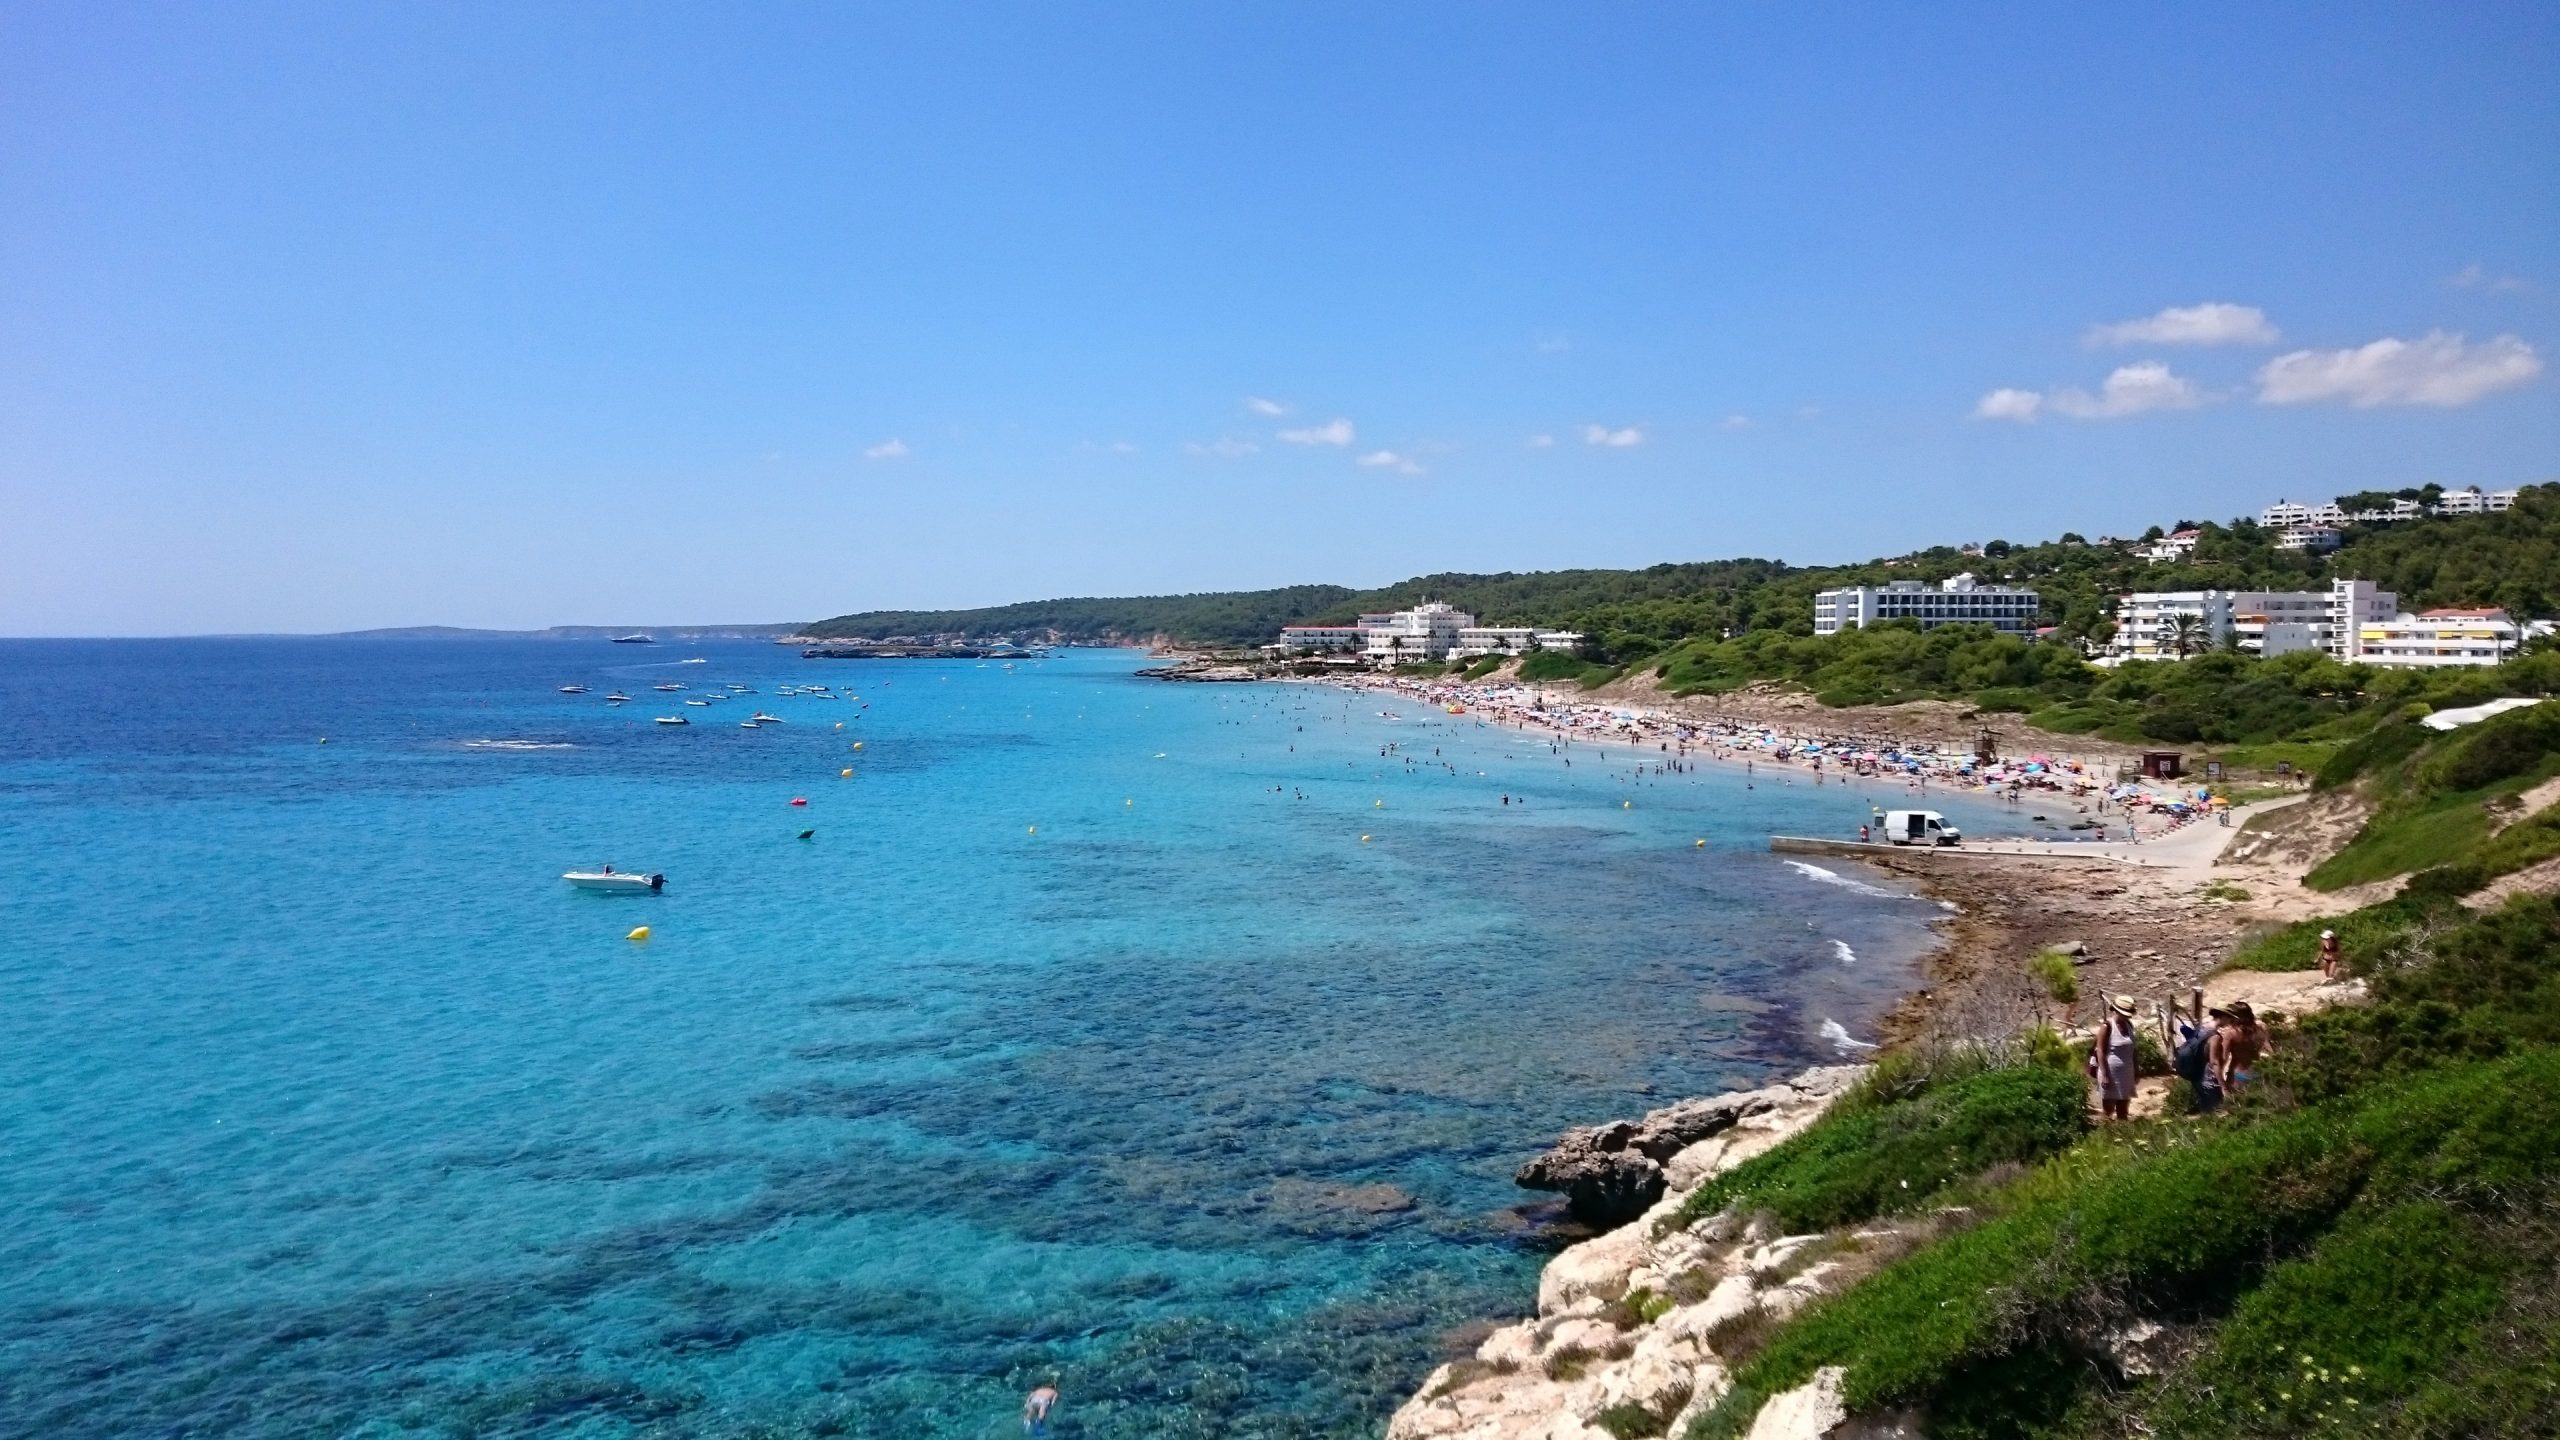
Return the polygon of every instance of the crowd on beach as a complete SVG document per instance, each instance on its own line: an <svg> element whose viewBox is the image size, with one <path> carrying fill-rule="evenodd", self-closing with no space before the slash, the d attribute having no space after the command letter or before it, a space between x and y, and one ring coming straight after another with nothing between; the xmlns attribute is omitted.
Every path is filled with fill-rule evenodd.
<svg viewBox="0 0 2560 1440"><path fill-rule="evenodd" d="M2227 806L2207 789L2162 789L2116 771L2107 761L2040 753L2014 758L1984 757L1968 749L1897 737L1791 730L1761 721L1670 712L1621 702L1595 702L1558 695L1540 686L1513 681L1468 682L1387 675L1330 677L1326 682L1571 741L1580 740L1651 748L1676 757L1797 766L1814 781L1899 783L1917 799L1934 789L2021 803L2039 792L2069 799L2093 817L2075 826L2091 839L2156 837L2214 815L2227 825Z"/></svg>

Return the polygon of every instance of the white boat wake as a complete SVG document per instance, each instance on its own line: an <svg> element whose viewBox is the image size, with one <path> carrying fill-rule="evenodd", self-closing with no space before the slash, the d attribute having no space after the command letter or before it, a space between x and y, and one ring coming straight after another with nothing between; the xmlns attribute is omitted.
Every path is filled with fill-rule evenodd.
<svg viewBox="0 0 2560 1440"><path fill-rule="evenodd" d="M565 750L577 747L567 742L543 742L524 740L498 739L475 739L462 742L463 748L508 751L534 751Z"/></svg>
<svg viewBox="0 0 2560 1440"><path fill-rule="evenodd" d="M1848 943L1834 938L1831 942L1837 959L1843 964L1855 964L1859 956Z"/></svg>
<svg viewBox="0 0 2560 1440"><path fill-rule="evenodd" d="M1863 882L1818 865L1796 860L1787 860L1782 862L1810 879L1839 886L1860 894L1880 898L1904 899L1909 897L1897 892Z"/></svg>

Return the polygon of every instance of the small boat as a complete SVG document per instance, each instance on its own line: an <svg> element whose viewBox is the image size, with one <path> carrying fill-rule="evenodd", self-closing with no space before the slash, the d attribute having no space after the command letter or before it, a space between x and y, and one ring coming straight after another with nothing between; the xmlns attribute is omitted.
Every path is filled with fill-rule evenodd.
<svg viewBox="0 0 2560 1440"><path fill-rule="evenodd" d="M682 684L670 682L656 684L653 688L658 691L665 692L683 691L686 687Z"/></svg>
<svg viewBox="0 0 2560 1440"><path fill-rule="evenodd" d="M616 894L655 894L663 890L664 879L663 874L616 872L608 868L598 872L566 872L562 878L580 890Z"/></svg>
<svg viewBox="0 0 2560 1440"><path fill-rule="evenodd" d="M656 717L655 723L660 725L677 726L689 725L689 719L679 715Z"/></svg>
<svg viewBox="0 0 2560 1440"><path fill-rule="evenodd" d="M613 638L610 643L621 644L655 644L654 637L646 633L636 632L632 634Z"/></svg>
<svg viewBox="0 0 2560 1440"><path fill-rule="evenodd" d="M740 722L741 728L758 729L762 728L761 722L754 719L744 721Z"/></svg>
<svg viewBox="0 0 2560 1440"><path fill-rule="evenodd" d="M730 683L725 688L732 693L755 693L754 687L742 684Z"/></svg>
<svg viewBox="0 0 2560 1440"><path fill-rule="evenodd" d="M700 664L707 663L707 660L703 657L690 657L678 662L684 664Z"/></svg>
<svg viewBox="0 0 2560 1440"><path fill-rule="evenodd" d="M706 698L691 698L683 702L686 706L707 707L711 702Z"/></svg>
<svg viewBox="0 0 2560 1440"><path fill-rule="evenodd" d="M567 694L579 694L588 693L589 687L577 684L557 686L558 693Z"/></svg>
<svg viewBox="0 0 2560 1440"><path fill-rule="evenodd" d="M617 690L606 697L607 703L618 704L628 702L632 697Z"/></svg>
<svg viewBox="0 0 2560 1440"><path fill-rule="evenodd" d="M759 711L754 715L749 723L760 724L770 723L775 724L784 723L782 718Z"/></svg>

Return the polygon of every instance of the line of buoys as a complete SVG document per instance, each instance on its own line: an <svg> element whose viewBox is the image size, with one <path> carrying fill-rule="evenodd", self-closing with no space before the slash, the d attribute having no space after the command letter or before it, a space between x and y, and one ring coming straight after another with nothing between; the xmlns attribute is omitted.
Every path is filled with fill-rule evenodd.
<svg viewBox="0 0 2560 1440"><path fill-rule="evenodd" d="M626 934L626 940L633 942L647 942L651 937L651 927L643 925L635 928Z"/></svg>

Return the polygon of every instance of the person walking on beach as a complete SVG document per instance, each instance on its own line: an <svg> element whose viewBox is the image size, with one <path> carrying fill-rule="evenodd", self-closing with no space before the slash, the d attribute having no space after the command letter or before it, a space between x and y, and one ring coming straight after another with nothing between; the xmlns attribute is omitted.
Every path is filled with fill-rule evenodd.
<svg viewBox="0 0 2560 1440"><path fill-rule="evenodd" d="M2119 994L2111 1000L2110 1011L2094 1039L2087 1068L2097 1087L2104 1117L2109 1120L2129 1120L2129 1108L2138 1077L2135 1002L2132 996Z"/></svg>
<svg viewBox="0 0 2560 1440"><path fill-rule="evenodd" d="M1044 1440L1048 1433L1048 1421L1052 1411L1060 1397L1054 1379L1032 1390L1026 1397L1023 1409L1025 1433L1037 1440Z"/></svg>
<svg viewBox="0 0 2560 1440"><path fill-rule="evenodd" d="M2320 965L2325 981L2335 980L2338 965L2342 959L2342 948L2333 929L2324 929L2321 933L2318 950Z"/></svg>

